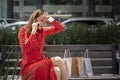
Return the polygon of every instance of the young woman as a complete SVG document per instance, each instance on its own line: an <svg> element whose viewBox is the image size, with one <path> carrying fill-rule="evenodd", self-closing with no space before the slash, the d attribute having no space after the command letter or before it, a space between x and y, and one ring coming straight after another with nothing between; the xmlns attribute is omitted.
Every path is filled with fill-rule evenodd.
<svg viewBox="0 0 120 80"><path fill-rule="evenodd" d="M61 58L59 57L54 57L48 58L44 55L42 51L43 51L44 46L45 42L45 37L50 35L55 34L63 30L64 27L63 26L59 21L57 21L53 18L49 16L48 12L44 12L40 10L35 10L32 14L29 20L28 24L20 28L18 35L18 37L21 49L22 49L22 59L20 63L21 71L21 76L22 80L67 80L66 74L63 62ZM51 24L51 26L49 26L45 27L45 23L47 22Z"/></svg>

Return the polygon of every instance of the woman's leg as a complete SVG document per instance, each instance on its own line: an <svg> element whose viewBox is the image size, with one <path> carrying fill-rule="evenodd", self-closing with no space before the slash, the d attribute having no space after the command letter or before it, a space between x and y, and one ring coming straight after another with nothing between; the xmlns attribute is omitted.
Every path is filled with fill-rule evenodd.
<svg viewBox="0 0 120 80"><path fill-rule="evenodd" d="M57 80L60 80L61 74L60 68L58 67L54 67L55 72L56 74Z"/></svg>
<svg viewBox="0 0 120 80"><path fill-rule="evenodd" d="M56 66L60 68L61 74L61 80L67 80L67 78L66 73L63 61L61 57L53 57L52 59L54 66Z"/></svg>

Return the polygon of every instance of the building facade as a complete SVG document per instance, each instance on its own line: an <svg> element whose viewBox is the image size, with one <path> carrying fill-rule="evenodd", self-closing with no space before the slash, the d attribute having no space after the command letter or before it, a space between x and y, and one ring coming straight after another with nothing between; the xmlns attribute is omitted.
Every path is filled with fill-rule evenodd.
<svg viewBox="0 0 120 80"><path fill-rule="evenodd" d="M90 7L90 1L92 0L13 0L13 16L15 19L19 19L28 18L33 11L40 6L40 8L42 8L48 11L52 16L59 17L59 16L65 18L67 18L73 16L81 16L86 17L84 16L89 16L91 10ZM93 16L108 17L112 17L112 18L116 16L116 14L118 18L120 15L120 10L118 9L120 4L120 0L94 0L95 2L95 15ZM7 12L8 7L6 7L7 5L7 1L9 0L0 0L0 7L1 5L0 13L0 17L5 18L7 17ZM118 6L114 5L117 4Z"/></svg>

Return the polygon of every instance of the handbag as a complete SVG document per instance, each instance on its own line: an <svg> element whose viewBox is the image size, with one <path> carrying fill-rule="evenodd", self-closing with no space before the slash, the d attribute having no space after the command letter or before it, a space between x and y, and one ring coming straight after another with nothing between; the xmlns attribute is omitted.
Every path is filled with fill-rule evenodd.
<svg viewBox="0 0 120 80"><path fill-rule="evenodd" d="M80 77L92 77L93 75L93 73L91 61L89 57L88 56L88 49L86 49L84 54L84 58L83 56L81 63L80 68L79 72L80 70Z"/></svg>
<svg viewBox="0 0 120 80"><path fill-rule="evenodd" d="M66 72L67 77L71 77L71 66L72 60L71 55L69 49L65 49L64 54L63 60Z"/></svg>

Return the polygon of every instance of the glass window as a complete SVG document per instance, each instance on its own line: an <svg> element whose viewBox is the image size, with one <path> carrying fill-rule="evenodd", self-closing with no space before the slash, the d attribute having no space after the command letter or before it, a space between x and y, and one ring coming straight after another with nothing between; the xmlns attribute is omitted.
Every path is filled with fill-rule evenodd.
<svg viewBox="0 0 120 80"><path fill-rule="evenodd" d="M96 12L96 16L101 17L112 17L112 12Z"/></svg>
<svg viewBox="0 0 120 80"><path fill-rule="evenodd" d="M63 5L67 4L74 5L78 5L82 4L82 0L43 0L43 4L54 5Z"/></svg>
<svg viewBox="0 0 120 80"><path fill-rule="evenodd" d="M99 5L111 5L112 4L112 0L96 0L96 4Z"/></svg>
<svg viewBox="0 0 120 80"><path fill-rule="evenodd" d="M6 24L4 20L0 20L0 26L5 25Z"/></svg>
<svg viewBox="0 0 120 80"><path fill-rule="evenodd" d="M79 17L83 15L82 12L78 12L80 13L72 13L73 18L74 17L78 17L77 16Z"/></svg>
<svg viewBox="0 0 120 80"><path fill-rule="evenodd" d="M9 23L12 23L18 21L16 20L5 20Z"/></svg>
<svg viewBox="0 0 120 80"><path fill-rule="evenodd" d="M82 20L80 21L72 21L65 24L66 27L70 27L71 25L74 26L72 25L77 26L85 25L89 27L87 28L96 28L96 27L105 25L105 22L104 21L94 20Z"/></svg>
<svg viewBox="0 0 120 80"><path fill-rule="evenodd" d="M14 12L14 14L13 14L15 19L19 19L19 12Z"/></svg>
<svg viewBox="0 0 120 80"><path fill-rule="evenodd" d="M35 0L24 0L24 5L27 6L35 5L36 1L35 3Z"/></svg>
<svg viewBox="0 0 120 80"><path fill-rule="evenodd" d="M14 1L14 6L19 6L19 1Z"/></svg>
<svg viewBox="0 0 120 80"><path fill-rule="evenodd" d="M81 5L83 3L82 0L69 0L65 3L72 5Z"/></svg>

